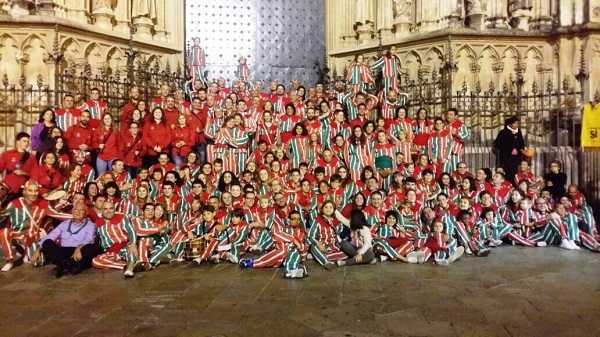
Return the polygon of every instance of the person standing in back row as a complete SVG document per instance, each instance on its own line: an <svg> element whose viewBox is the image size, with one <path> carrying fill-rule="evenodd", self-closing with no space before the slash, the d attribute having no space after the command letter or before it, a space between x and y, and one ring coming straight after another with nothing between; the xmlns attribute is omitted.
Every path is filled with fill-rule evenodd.
<svg viewBox="0 0 600 337"><path fill-rule="evenodd" d="M494 141L494 151L497 158L498 166L504 169L506 179L514 184L514 178L519 165L524 158L522 151L525 149L525 142L519 126L519 121L518 117L511 117L506 120L504 129L501 130Z"/></svg>

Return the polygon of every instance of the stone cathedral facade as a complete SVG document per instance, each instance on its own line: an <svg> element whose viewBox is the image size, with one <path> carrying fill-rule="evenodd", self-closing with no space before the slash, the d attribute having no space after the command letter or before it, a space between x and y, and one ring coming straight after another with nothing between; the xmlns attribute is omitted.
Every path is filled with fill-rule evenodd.
<svg viewBox="0 0 600 337"><path fill-rule="evenodd" d="M113 73L118 71L124 74L127 62L127 49L136 50L136 60L143 60L153 65L158 62L163 68L168 64L172 70L183 66L184 24L184 0L0 0L0 83L31 85L38 83L52 84L55 70L53 57L60 55L62 66L81 70L88 65L92 73L98 73L102 69L110 68Z"/></svg>
<svg viewBox="0 0 600 337"><path fill-rule="evenodd" d="M585 93L586 99L600 96L600 0L326 0L326 39L328 63L334 74L340 76L357 53L375 57L380 50L390 50L400 58L404 73L403 80L429 75L452 62L452 90L468 89L497 90L513 84L517 71L524 81L523 88L526 92L550 83L569 83ZM583 78L590 79L582 82L578 81ZM578 85L584 82L583 89Z"/></svg>

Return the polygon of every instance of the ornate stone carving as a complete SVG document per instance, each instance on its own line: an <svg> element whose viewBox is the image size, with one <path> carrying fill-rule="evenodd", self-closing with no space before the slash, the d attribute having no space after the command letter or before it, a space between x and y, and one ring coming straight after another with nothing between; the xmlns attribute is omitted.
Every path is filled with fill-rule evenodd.
<svg viewBox="0 0 600 337"><path fill-rule="evenodd" d="M132 12L133 24L135 28L135 33L136 37L146 39L151 39L151 30L154 24L153 20L156 19L157 11L156 0L133 0L132 7Z"/></svg>
<svg viewBox="0 0 600 337"><path fill-rule="evenodd" d="M112 18L114 17L114 13L113 9L117 4L117 0L93 0L92 5L92 15L94 19L94 23L99 27L105 29L112 29Z"/></svg>
<svg viewBox="0 0 600 337"><path fill-rule="evenodd" d="M132 0L132 18L144 17L152 19L155 19L157 14L157 7L156 0Z"/></svg>
<svg viewBox="0 0 600 337"><path fill-rule="evenodd" d="M394 0L393 7L393 11L396 22L412 22L414 4L412 0Z"/></svg>
<svg viewBox="0 0 600 337"><path fill-rule="evenodd" d="M410 29L410 26L413 21L414 13L413 11L414 7L414 0L394 0L393 6L394 24L394 28L397 35L401 35L409 33Z"/></svg>
<svg viewBox="0 0 600 337"><path fill-rule="evenodd" d="M369 0L356 0L356 15L355 19L356 31L359 36L359 40L365 42L373 37L374 29L374 14L373 1Z"/></svg>

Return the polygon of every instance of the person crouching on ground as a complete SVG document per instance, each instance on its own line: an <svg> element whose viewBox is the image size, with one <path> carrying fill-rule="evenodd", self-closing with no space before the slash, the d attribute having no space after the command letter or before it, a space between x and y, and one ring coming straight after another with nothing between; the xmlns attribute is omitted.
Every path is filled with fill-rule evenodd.
<svg viewBox="0 0 600 337"><path fill-rule="evenodd" d="M346 260L338 260L337 263L338 266L376 263L372 245L372 235L365 216L361 210L351 210L350 219L345 218L339 211L336 211L336 218L344 225L350 228L351 232L351 241L343 240L340 241L340 249L350 258Z"/></svg>
<svg viewBox="0 0 600 337"><path fill-rule="evenodd" d="M76 203L72 211L73 219L66 220L61 223L40 241L41 247L41 253L43 253L46 261L56 265L55 276L58 278L67 273L77 274L91 266L92 259L99 253L99 247L95 244L96 228L95 224L86 217L87 209L84 203Z"/></svg>

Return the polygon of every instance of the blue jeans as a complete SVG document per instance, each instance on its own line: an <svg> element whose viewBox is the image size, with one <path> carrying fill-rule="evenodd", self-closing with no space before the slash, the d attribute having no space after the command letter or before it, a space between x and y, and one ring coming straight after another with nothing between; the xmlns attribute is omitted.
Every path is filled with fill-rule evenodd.
<svg viewBox="0 0 600 337"><path fill-rule="evenodd" d="M100 159L99 155L96 159L96 165L97 175L99 176L112 169L112 160L108 160L108 161Z"/></svg>
<svg viewBox="0 0 600 337"><path fill-rule="evenodd" d="M174 162L177 168L180 168L185 162L185 157L182 156L172 155L173 162Z"/></svg>
<svg viewBox="0 0 600 337"><path fill-rule="evenodd" d="M207 158L207 144L205 143L198 143L196 147L196 149L199 159L198 157L199 161L200 164L204 164L206 162Z"/></svg>

